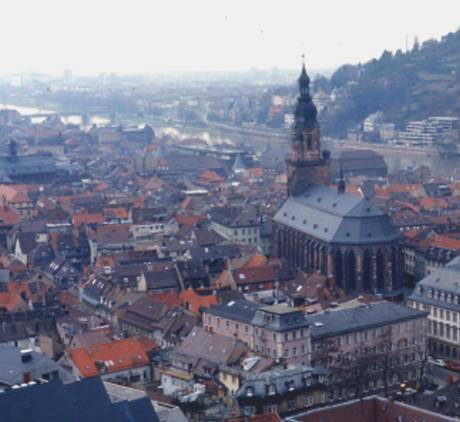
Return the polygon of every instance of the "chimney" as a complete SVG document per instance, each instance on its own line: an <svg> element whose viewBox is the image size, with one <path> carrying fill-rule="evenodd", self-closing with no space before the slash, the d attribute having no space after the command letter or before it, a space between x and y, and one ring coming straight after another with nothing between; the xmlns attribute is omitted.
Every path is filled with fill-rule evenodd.
<svg viewBox="0 0 460 422"><path fill-rule="evenodd" d="M23 383L28 384L31 380L31 376L30 372L27 371L23 373Z"/></svg>

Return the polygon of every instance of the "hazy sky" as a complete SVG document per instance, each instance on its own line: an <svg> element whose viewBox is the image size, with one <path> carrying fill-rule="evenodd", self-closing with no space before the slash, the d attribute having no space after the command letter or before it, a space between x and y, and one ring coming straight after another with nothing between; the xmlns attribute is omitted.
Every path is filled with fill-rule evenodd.
<svg viewBox="0 0 460 422"><path fill-rule="evenodd" d="M348 62L364 61L381 54L384 49L404 48L407 34L412 45L414 36L418 34L420 41L456 30L460 23L460 0L454 0L276 0L28 0L1 0L0 11L2 17L0 27L1 51L0 74L35 70L61 74L64 68L83 74L105 72L134 73L199 70L232 70L247 69L253 66L291 68L299 66L301 53L305 52L309 68L329 68Z"/></svg>

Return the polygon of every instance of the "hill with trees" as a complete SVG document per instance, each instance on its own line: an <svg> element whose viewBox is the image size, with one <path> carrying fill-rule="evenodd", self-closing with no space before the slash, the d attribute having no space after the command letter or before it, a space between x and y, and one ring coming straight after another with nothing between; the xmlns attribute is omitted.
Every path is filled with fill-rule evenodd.
<svg viewBox="0 0 460 422"><path fill-rule="evenodd" d="M321 119L325 134L337 136L344 136L348 130L358 127L368 115L382 110L385 121L396 123L397 127L403 127L408 121L421 119L431 116L460 116L460 29L456 32L445 35L440 41L428 40L421 45L416 41L411 51L403 53L400 49L395 53L384 51L380 59L374 59L364 64L341 66L329 79L322 77L315 81L315 90L321 89L326 92L333 95L333 102L322 112Z"/></svg>

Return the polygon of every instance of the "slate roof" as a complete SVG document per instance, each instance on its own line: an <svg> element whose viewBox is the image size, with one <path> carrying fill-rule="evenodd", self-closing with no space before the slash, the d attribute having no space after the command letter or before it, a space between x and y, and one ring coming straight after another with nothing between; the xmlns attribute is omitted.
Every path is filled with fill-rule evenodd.
<svg viewBox="0 0 460 422"><path fill-rule="evenodd" d="M15 157L5 156L0 157L0 170L4 171L9 177L17 177L34 175L56 173L56 168L53 157L50 153L40 153L42 154L24 155Z"/></svg>
<svg viewBox="0 0 460 422"><path fill-rule="evenodd" d="M311 315L305 317L310 329L312 340L345 334L360 330L369 329L405 321L426 317L427 313L386 301L381 301L352 308L333 310Z"/></svg>
<svg viewBox="0 0 460 422"><path fill-rule="evenodd" d="M177 272L175 268L172 268L161 271L145 271L144 274L147 283L147 287L148 291L160 289L175 289L179 290L181 286L180 285L180 281Z"/></svg>
<svg viewBox="0 0 460 422"><path fill-rule="evenodd" d="M338 161L342 164L343 171L355 170L355 171L371 169L382 169L386 170L387 166L384 159L382 155L372 150L362 149L364 150L354 150L342 151Z"/></svg>
<svg viewBox="0 0 460 422"><path fill-rule="evenodd" d="M220 305L215 305L208 308L204 312L217 316L228 319L235 320L247 323L251 323L253 319L256 312L262 305L243 299L239 300L231 301L226 304Z"/></svg>
<svg viewBox="0 0 460 422"><path fill-rule="evenodd" d="M203 261L210 260L226 258L233 258L241 256L241 250L238 244L223 244L219 245L205 247L194 247L190 248L190 252L193 260L194 259Z"/></svg>
<svg viewBox="0 0 460 422"><path fill-rule="evenodd" d="M59 378L66 382L72 381L73 377L68 373L58 364L43 354L35 352L31 352L32 358L26 362L22 362L21 357L21 349L13 346L0 346L0 384L10 386L23 383L24 381L23 374L28 371L32 380L36 380L43 377L44 374L49 374L54 371L58 371ZM3 415L0 410L0 415Z"/></svg>
<svg viewBox="0 0 460 422"><path fill-rule="evenodd" d="M215 207L211 213L211 217L212 221L222 225L226 227L233 227L237 228L242 227L252 227L260 225L260 218L251 210L241 207Z"/></svg>
<svg viewBox="0 0 460 422"><path fill-rule="evenodd" d="M286 304L282 303L282 304L271 305L262 307L257 311L253 320L254 325L265 328L272 331L289 331L295 329L308 327L308 323L305 319L304 315L301 311Z"/></svg>
<svg viewBox="0 0 460 422"><path fill-rule="evenodd" d="M417 286L408 299L457 311L459 310L460 302L460 256L455 258L443 267L438 269L427 276L417 283ZM443 300L434 295L434 291L440 291L452 295L452 301Z"/></svg>
<svg viewBox="0 0 460 422"><path fill-rule="evenodd" d="M236 397L249 397L247 394L248 388L252 388L252 395L260 398L264 398L270 395L271 397L282 396L289 392L291 387L296 391L305 389L308 385L307 379L311 379L311 385L317 384L317 380L313 379L314 375L326 374L325 370L321 368L299 367L285 369L275 369L257 374L248 374L244 383L240 389L236 393ZM269 393L268 386L274 386L273 396Z"/></svg>
<svg viewBox="0 0 460 422"><path fill-rule="evenodd" d="M396 239L398 234L392 225L390 218L366 199L346 192L340 193L323 185L313 184L301 195L289 197L275 216L274 221L302 232L328 243L351 244L368 244L392 241Z"/></svg>
<svg viewBox="0 0 460 422"><path fill-rule="evenodd" d="M26 422L85 422L89 421L108 422L160 422L150 400L146 397L141 398L130 401L111 402L100 378L91 378L65 385L58 381L10 390L0 395L0 412L3 421Z"/></svg>
<svg viewBox="0 0 460 422"><path fill-rule="evenodd" d="M201 327L194 327L193 329L185 339L177 351L179 353L197 358L202 358L218 364L229 364L233 353L238 345L243 345L240 341L234 338L214 333L207 332Z"/></svg>

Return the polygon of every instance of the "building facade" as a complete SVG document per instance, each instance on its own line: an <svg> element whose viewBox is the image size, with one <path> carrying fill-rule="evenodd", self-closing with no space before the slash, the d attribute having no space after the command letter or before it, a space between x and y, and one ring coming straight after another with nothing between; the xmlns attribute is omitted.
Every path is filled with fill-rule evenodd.
<svg viewBox="0 0 460 422"><path fill-rule="evenodd" d="M238 338L244 342L255 352L263 356L275 359L283 358L291 362L309 364L311 350L309 328L302 311L284 304L263 306L244 300L230 302L225 305L217 305L203 310L203 324L206 329L226 336Z"/></svg>
<svg viewBox="0 0 460 422"><path fill-rule="evenodd" d="M428 347L429 353L435 356L445 358L453 361L460 362L460 257L457 257L444 267L436 270L417 283L416 287L408 299L408 303L410 307L428 312Z"/></svg>
<svg viewBox="0 0 460 422"><path fill-rule="evenodd" d="M388 392L398 388L401 383L408 383L415 386L422 380L426 356L426 341L427 313L385 301L350 308L338 309L307 316L306 319L310 327L312 348L312 364L326 367L329 371L328 379L330 400L342 400L352 398L358 398L377 392Z"/></svg>

